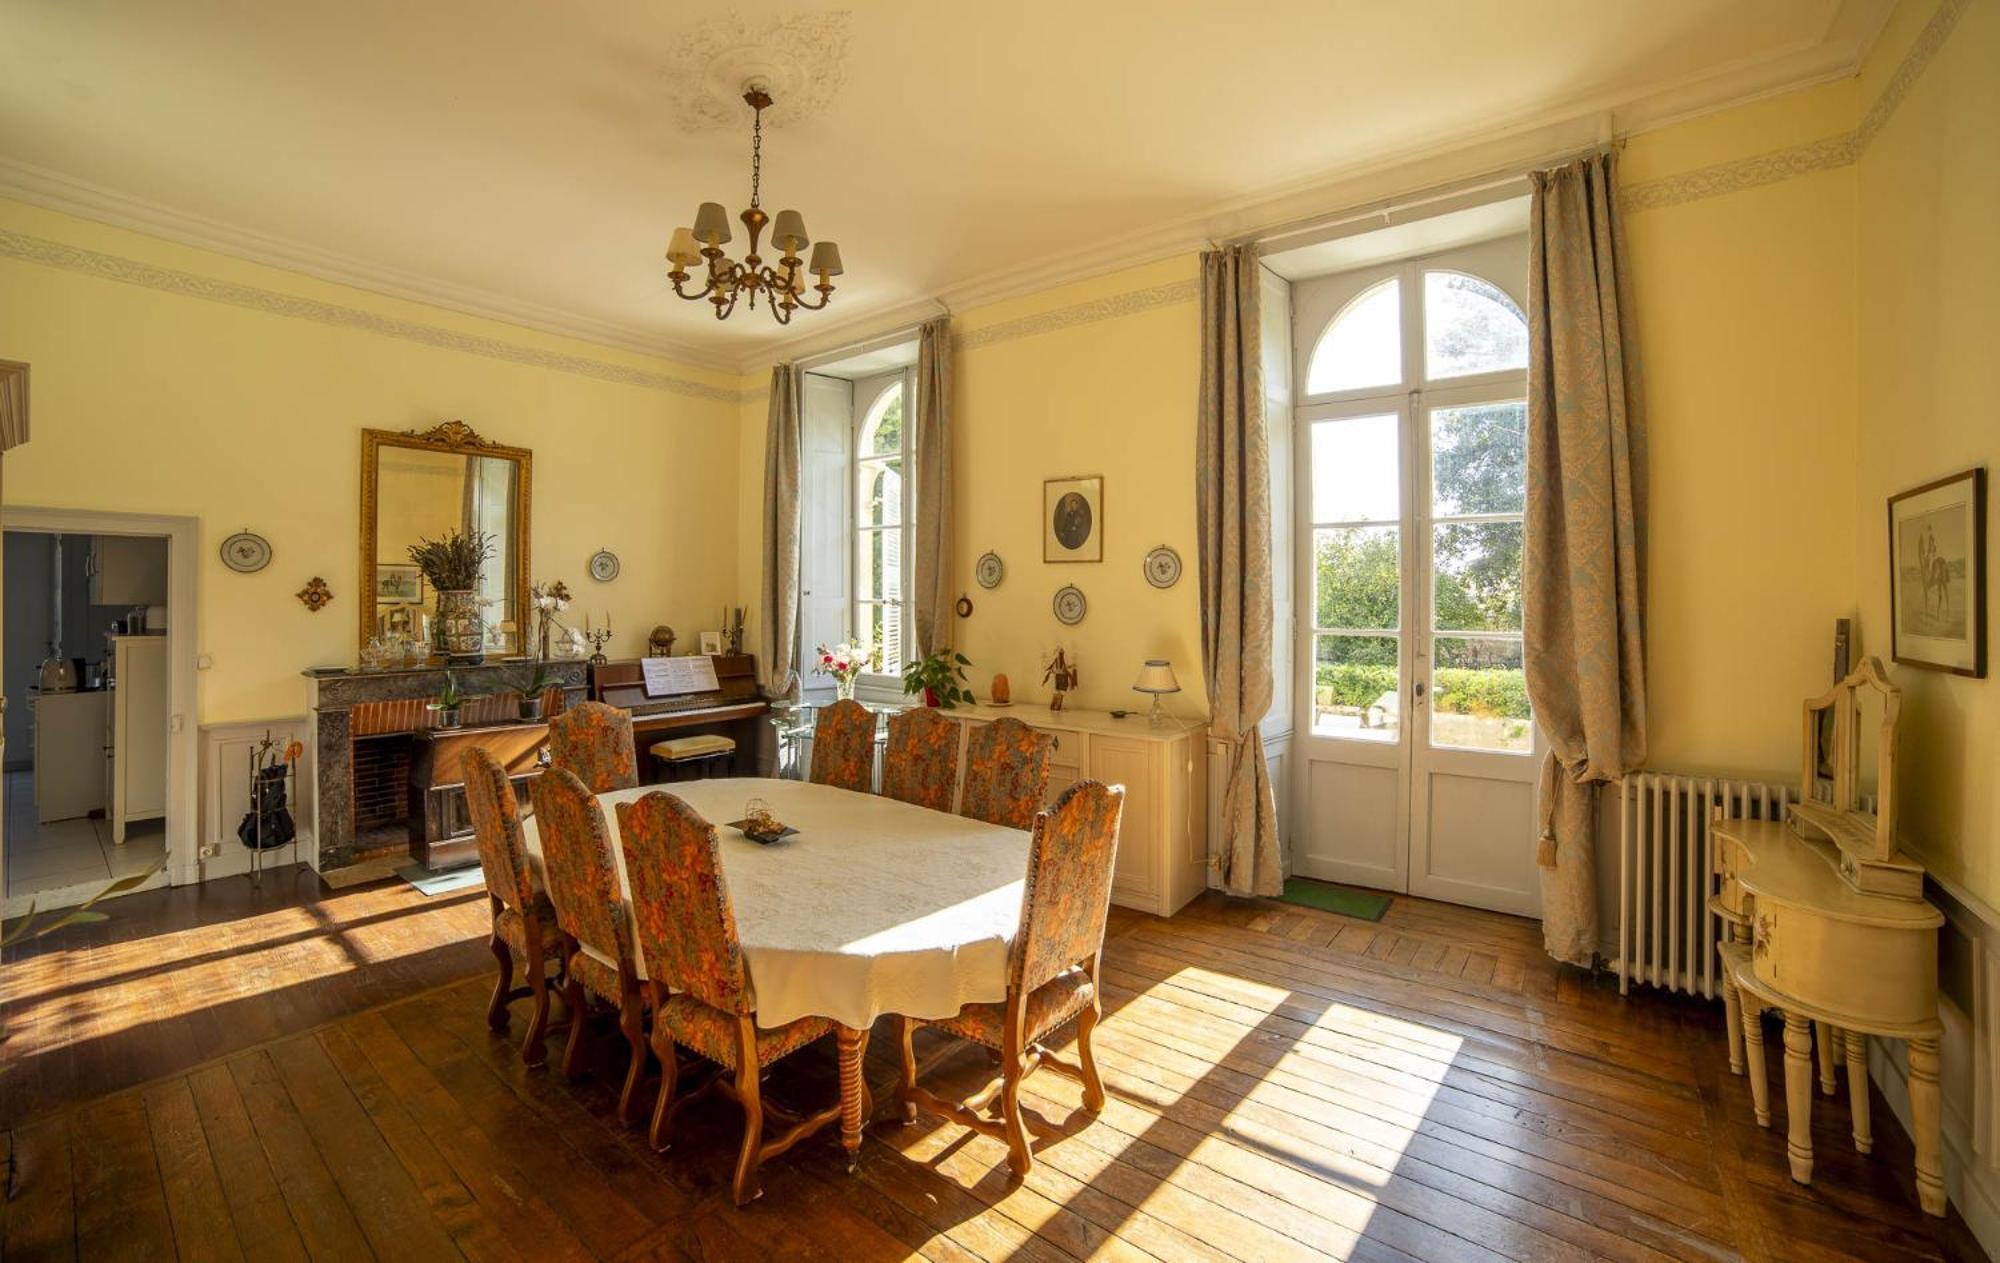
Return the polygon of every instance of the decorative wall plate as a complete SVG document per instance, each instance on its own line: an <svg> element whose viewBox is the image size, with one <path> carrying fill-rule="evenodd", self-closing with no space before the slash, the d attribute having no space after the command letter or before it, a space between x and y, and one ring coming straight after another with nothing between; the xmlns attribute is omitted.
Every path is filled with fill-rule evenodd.
<svg viewBox="0 0 2000 1263"><path fill-rule="evenodd" d="M1004 577L1004 564L996 552L988 551L978 559L975 569L975 576L980 586L989 590L998 587Z"/></svg>
<svg viewBox="0 0 2000 1263"><path fill-rule="evenodd" d="M272 548L268 541L247 528L226 538L220 546L220 557L224 564L233 571L245 574L256 573L266 567L272 559Z"/></svg>
<svg viewBox="0 0 2000 1263"><path fill-rule="evenodd" d="M1176 550L1169 546L1161 545L1147 554L1144 561L1144 573L1149 583L1156 588L1165 589L1173 587L1179 580L1182 574L1182 561Z"/></svg>
<svg viewBox="0 0 2000 1263"><path fill-rule="evenodd" d="M1052 609L1058 621L1067 626L1074 626L1082 622L1087 612L1087 601L1082 591L1073 585L1066 585L1056 592L1052 604Z"/></svg>
<svg viewBox="0 0 2000 1263"><path fill-rule="evenodd" d="M620 562L617 555L608 550L600 550L591 556L588 562L588 572L593 579L600 582L609 582L616 579L620 572Z"/></svg>

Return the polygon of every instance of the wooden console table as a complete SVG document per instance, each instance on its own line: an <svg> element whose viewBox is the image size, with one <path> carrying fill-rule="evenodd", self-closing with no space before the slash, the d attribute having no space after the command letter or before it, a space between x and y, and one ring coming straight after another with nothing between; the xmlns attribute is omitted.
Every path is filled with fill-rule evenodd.
<svg viewBox="0 0 2000 1263"><path fill-rule="evenodd" d="M1944 1215L1946 1197L1941 1168L1937 933L1945 918L1924 899L1861 892L1841 876L1842 854L1831 842L1801 835L1788 821L1715 820L1710 828L1719 888L1709 907L1727 926L1721 951L1732 1073L1748 1070L1757 1125L1769 1127L1770 1107L1761 1014L1775 1008L1784 1018L1784 1067L1790 1169L1794 1180L1809 1185L1813 1167L1810 1125L1813 1076L1813 1026L1818 1027L1820 1082L1829 1096L1834 1090L1834 1065L1843 1055L1848 1068L1854 1145L1863 1154L1872 1151L1865 1036L1907 1040L1917 1188L1924 1212Z"/></svg>

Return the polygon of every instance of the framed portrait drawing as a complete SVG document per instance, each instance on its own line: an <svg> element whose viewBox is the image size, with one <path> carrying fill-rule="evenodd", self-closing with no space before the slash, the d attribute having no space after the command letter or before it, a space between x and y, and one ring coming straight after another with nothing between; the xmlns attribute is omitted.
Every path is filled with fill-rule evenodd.
<svg viewBox="0 0 2000 1263"><path fill-rule="evenodd" d="M1102 557L1103 517L1103 476L1050 478L1044 482L1044 562L1100 562Z"/></svg>
<svg viewBox="0 0 2000 1263"><path fill-rule="evenodd" d="M1892 657L1901 664L1981 678L1986 675L1986 470L1981 466L1899 494L1889 499Z"/></svg>
<svg viewBox="0 0 2000 1263"><path fill-rule="evenodd" d="M400 564L378 563L376 567L376 602L420 604L424 601L424 583L420 569L415 564Z"/></svg>

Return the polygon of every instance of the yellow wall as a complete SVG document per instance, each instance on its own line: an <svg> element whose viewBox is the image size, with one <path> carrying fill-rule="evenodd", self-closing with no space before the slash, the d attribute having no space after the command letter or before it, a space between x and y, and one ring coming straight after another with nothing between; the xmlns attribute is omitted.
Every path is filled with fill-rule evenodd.
<svg viewBox="0 0 2000 1263"><path fill-rule="evenodd" d="M684 633L718 625L721 605L750 599L738 586L733 488L738 442L734 398L714 399L612 381L176 293L65 267L0 256L0 356L32 364L34 438L6 456L6 503L200 517L199 643L213 664L200 678L201 723L301 714L306 692L297 672L310 665L352 663L356 652L360 430L408 429L460 417L490 439L534 449L532 575L564 578L595 618L609 612L619 633L612 652L638 653L652 624L666 620ZM735 391L737 379L378 296L21 205L0 201L0 231L371 314ZM247 526L270 539L276 559L257 576L231 574L215 557L220 539ZM588 579L584 562L601 546L620 553L624 572L609 586ZM336 594L329 607L311 614L292 595L317 574ZM145 274L116 262L119 275Z"/></svg>
<svg viewBox="0 0 2000 1263"><path fill-rule="evenodd" d="M1840 168L1630 214L1626 219L1651 446L1650 571L1648 587L1649 765L1664 770L1796 777L1798 703L1831 682L1833 621L1854 614L1852 504L1855 419L1852 168ZM1851 127L1852 84L1844 82L1788 95L1632 139L1620 170L1626 188L1812 140Z"/></svg>
<svg viewBox="0 0 2000 1263"><path fill-rule="evenodd" d="M1852 511L1864 647L1887 660L1890 650L1886 499L1893 494L1979 464L2000 475L2000 231L2000 3L1974 0L1883 128L1874 135L1857 166L1859 359L1857 480ZM1993 852L2000 835L2000 661L2000 583L1993 582L1995 489L1989 480L1988 679L1978 681L1898 665L1890 673L1905 692L1898 765L1904 838L1940 873L1991 904L2000 904L2000 867ZM1903 4L1875 48L1861 81L1865 99L1876 99L1939 6L1929 0Z"/></svg>

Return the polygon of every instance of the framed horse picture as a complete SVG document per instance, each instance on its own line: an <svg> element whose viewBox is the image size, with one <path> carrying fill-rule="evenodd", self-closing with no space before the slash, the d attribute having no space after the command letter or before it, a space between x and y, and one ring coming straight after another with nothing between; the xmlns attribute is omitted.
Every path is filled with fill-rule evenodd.
<svg viewBox="0 0 2000 1263"><path fill-rule="evenodd" d="M1983 678L1987 670L1986 480L1984 467L1970 469L1894 496L1888 501L1892 648L1895 663Z"/></svg>

